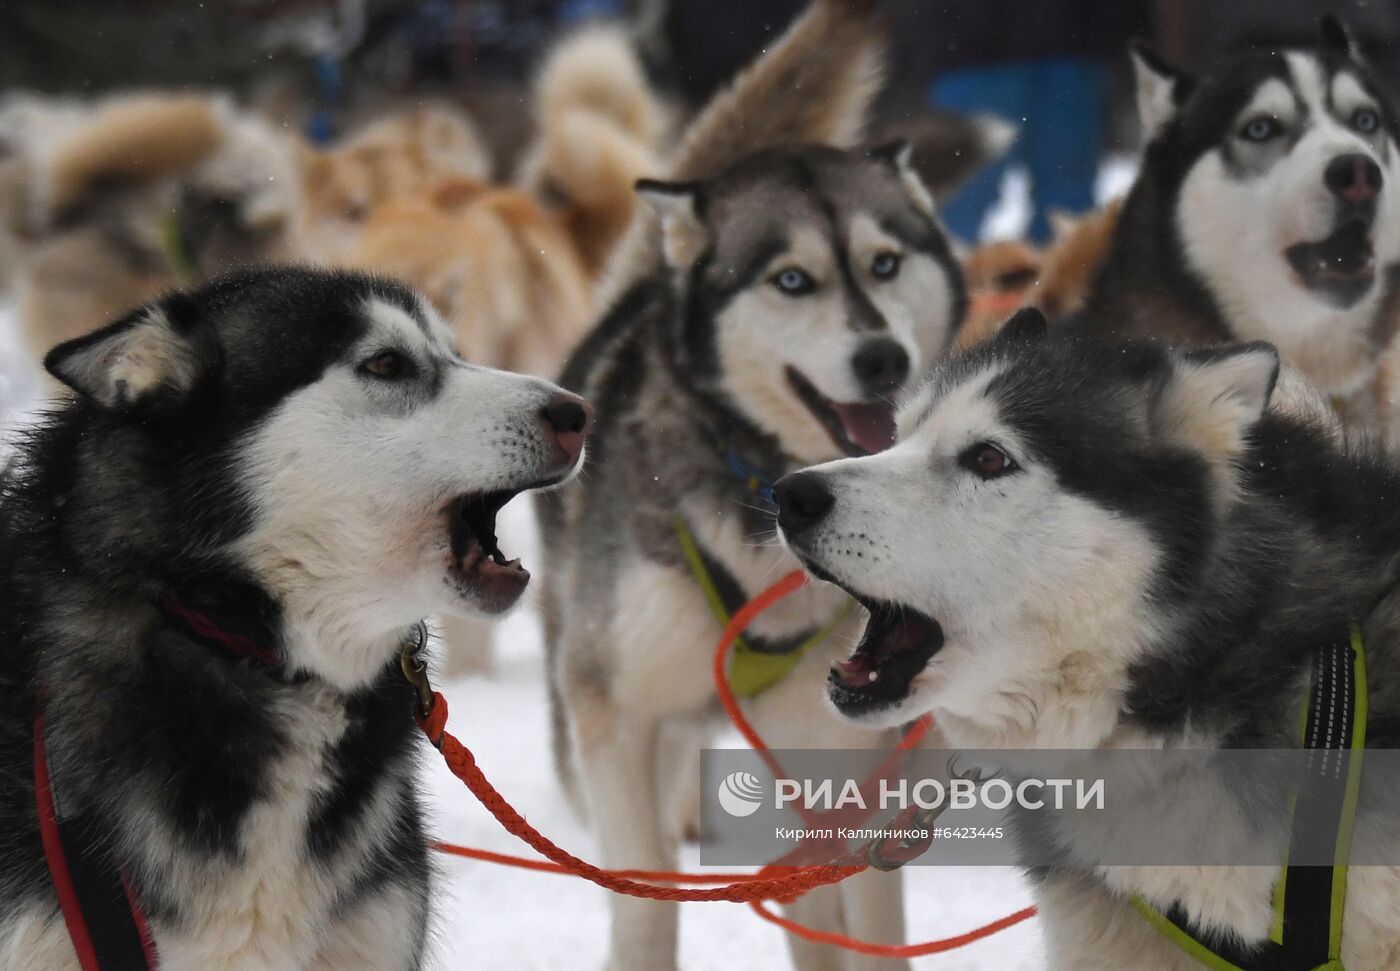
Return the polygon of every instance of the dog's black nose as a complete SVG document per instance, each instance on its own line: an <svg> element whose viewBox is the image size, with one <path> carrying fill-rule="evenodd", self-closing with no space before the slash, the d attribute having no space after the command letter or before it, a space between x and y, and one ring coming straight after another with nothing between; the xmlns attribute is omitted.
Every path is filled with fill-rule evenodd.
<svg viewBox="0 0 1400 971"><path fill-rule="evenodd" d="M865 394L871 396L888 394L898 389L908 375L910 363L908 355L903 346L893 340L881 339L867 342L854 354L852 366Z"/></svg>
<svg viewBox="0 0 1400 971"><path fill-rule="evenodd" d="M556 432L583 432L588 425L590 415L588 407L581 399L570 397L560 397L544 407L544 417Z"/></svg>
<svg viewBox="0 0 1400 971"><path fill-rule="evenodd" d="M542 415L565 455L567 464L571 466L581 455L586 435L592 420L592 408L582 399L566 393L551 400L542 410Z"/></svg>
<svg viewBox="0 0 1400 971"><path fill-rule="evenodd" d="M820 474L809 472L798 472L781 477L774 485L774 497L779 509L778 521L782 529L790 535L795 535L815 524L829 511L835 500Z"/></svg>
<svg viewBox="0 0 1400 971"><path fill-rule="evenodd" d="M1329 163L1325 171L1324 180L1328 188L1347 203L1358 204L1369 202L1377 196L1383 184L1383 174L1377 163L1368 155L1360 153L1351 153L1338 156Z"/></svg>

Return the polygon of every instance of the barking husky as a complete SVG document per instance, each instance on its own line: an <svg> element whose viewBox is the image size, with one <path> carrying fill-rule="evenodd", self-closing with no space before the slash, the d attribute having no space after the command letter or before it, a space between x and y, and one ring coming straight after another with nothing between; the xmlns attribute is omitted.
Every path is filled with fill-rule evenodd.
<svg viewBox="0 0 1400 971"><path fill-rule="evenodd" d="M365 277L290 269L259 272L173 295L49 353L46 366L78 395L34 434L0 485L0 646L0 967L53 971L78 967L42 844L36 765L47 765L59 824L76 828L87 867L124 879L151 932L161 969L408 969L422 967L430 865L413 772L412 691L397 672L396 651L419 619L435 611L499 613L522 595L529 573L501 556L494 533L495 512L517 492L562 481L580 464L588 413L581 401L546 382L469 365L455 354L450 330L422 299L405 289ZM34 759L38 734L48 759Z"/></svg>
<svg viewBox="0 0 1400 971"><path fill-rule="evenodd" d="M830 463L782 479L777 486L782 538L813 572L844 587L871 611L860 645L830 676L828 689L838 711L861 724L892 725L933 710L951 746L966 748L1158 748L1296 747L1300 704L1308 689L1314 654L1354 620L1363 632L1370 675L1370 748L1395 748L1400 714L1400 521L1394 502L1400 471L1368 455L1346 452L1331 429L1269 408L1279 365L1275 349L1259 343L1185 352L1046 336L1043 316L1021 311L996 339L941 368L901 409L899 445L878 456ZM1275 869L1263 868L1111 868L1046 875L1038 891L1054 968L1196 968L1127 904L1136 893L1163 911L1177 903L1195 923L1253 945L1268 936ZM1400 869L1353 868L1346 896L1344 955L1347 968L1400 967Z"/></svg>
<svg viewBox="0 0 1400 971"><path fill-rule="evenodd" d="M1087 303L1087 322L1098 333L1157 336L1196 344L1260 338L1274 343L1291 365L1363 423L1371 420L1378 353L1391 337L1397 318L1389 303L1400 278L1400 153L1396 147L1397 119L1340 23L1328 18L1314 50L1253 53L1234 59L1199 81L1176 72L1144 50L1134 52L1140 118L1150 138L1139 178L1124 205L1112 251Z"/></svg>
<svg viewBox="0 0 1400 971"><path fill-rule="evenodd" d="M765 540L773 524L763 482L792 468L844 454L879 451L892 435L890 398L947 348L964 303L960 278L928 196L899 147L869 155L801 142L854 134L868 98L874 40L868 4L821 2L698 120L672 170L690 182L642 182L641 193L660 215L660 233L633 238L630 268L647 267L577 353L563 383L599 397L596 456L581 492L561 503L541 502L544 540L551 561L544 602L561 773L592 819L609 867L673 867L678 836L669 802L693 763L677 763L672 743L694 747L716 710L708 660L721 628L715 613L733 609L797 562ZM843 747L888 744L879 734L844 725L811 701L832 655L854 634L839 590L804 589L759 620L748 632L750 650L794 669L748 701L750 714L776 745ZM873 873L798 902L799 919L878 940L901 939L903 916L898 883ZM675 905L613 897L611 968L656 971L675 967L677 917ZM794 942L794 958L802 968L892 966ZM831 637L813 638L835 618Z"/></svg>

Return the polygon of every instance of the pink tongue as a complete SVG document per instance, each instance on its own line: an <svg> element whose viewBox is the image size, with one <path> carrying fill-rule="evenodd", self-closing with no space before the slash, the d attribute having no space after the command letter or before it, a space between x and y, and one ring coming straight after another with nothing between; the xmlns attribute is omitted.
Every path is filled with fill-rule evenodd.
<svg viewBox="0 0 1400 971"><path fill-rule="evenodd" d="M895 437L895 425L892 407L883 403L864 404L860 403L845 404L833 402L829 405L842 424L848 439L853 443L869 453L881 452L893 445Z"/></svg>

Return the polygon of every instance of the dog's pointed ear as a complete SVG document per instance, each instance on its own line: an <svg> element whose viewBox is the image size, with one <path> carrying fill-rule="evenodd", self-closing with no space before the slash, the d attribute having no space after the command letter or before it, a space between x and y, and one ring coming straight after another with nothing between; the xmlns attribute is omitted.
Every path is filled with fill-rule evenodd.
<svg viewBox="0 0 1400 971"><path fill-rule="evenodd" d="M1007 320L997 333L997 339L1007 341L1043 341L1048 335L1048 320L1041 309L1034 307L1024 307L1015 311Z"/></svg>
<svg viewBox="0 0 1400 971"><path fill-rule="evenodd" d="M1145 143L1154 139L1166 126L1189 96L1195 84L1192 78L1165 62L1140 41L1131 44L1130 53L1134 69L1137 109Z"/></svg>
<svg viewBox="0 0 1400 971"><path fill-rule="evenodd" d="M663 250L667 263L676 269L685 269L694 264L709 243L709 233L701 216L701 186L694 182L668 182L643 178L635 183L636 192L658 216L662 230Z"/></svg>
<svg viewBox="0 0 1400 971"><path fill-rule="evenodd" d="M1344 21L1334 14L1328 13L1321 18L1319 24L1318 47L1322 52L1333 53L1355 60L1358 56L1358 47L1350 30Z"/></svg>
<svg viewBox="0 0 1400 971"><path fill-rule="evenodd" d="M1262 341L1176 353L1171 376L1163 391L1157 412L1158 429L1172 439L1191 443L1210 457L1227 458L1241 451L1245 438L1262 417L1268 407L1279 375L1280 361L1276 347Z"/></svg>
<svg viewBox="0 0 1400 971"><path fill-rule="evenodd" d="M1082 218L1064 209L1054 208L1047 211L1047 218L1051 228L1054 241L1059 242L1069 237L1079 225Z"/></svg>
<svg viewBox="0 0 1400 971"><path fill-rule="evenodd" d="M913 146L906 138L898 138L869 150L868 156L885 164L897 175L912 199L931 216L935 213L935 206L933 196L913 162L914 150Z"/></svg>
<svg viewBox="0 0 1400 971"><path fill-rule="evenodd" d="M44 366L54 377L106 410L124 412L163 402L168 403L183 401L219 359L217 339L192 298L176 292L88 335L58 345L45 356Z"/></svg>

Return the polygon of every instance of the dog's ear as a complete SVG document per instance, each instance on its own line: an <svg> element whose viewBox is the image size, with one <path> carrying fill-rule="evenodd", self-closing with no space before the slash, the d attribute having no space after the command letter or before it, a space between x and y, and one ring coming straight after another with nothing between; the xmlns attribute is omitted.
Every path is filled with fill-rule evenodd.
<svg viewBox="0 0 1400 971"><path fill-rule="evenodd" d="M1163 130L1189 96L1196 82L1185 73L1168 64L1141 42L1134 42L1129 48L1134 70L1136 93L1136 104L1145 142L1152 140Z"/></svg>
<svg viewBox="0 0 1400 971"><path fill-rule="evenodd" d="M1262 341L1230 346L1175 353L1171 377L1164 388L1157 410L1157 426L1162 433L1175 440L1188 442L1209 456L1226 459L1239 452L1247 435L1265 413L1278 378L1280 359L1274 346Z"/></svg>
<svg viewBox="0 0 1400 971"><path fill-rule="evenodd" d="M1054 242L1061 242L1068 238L1075 230L1081 222L1083 217L1077 216L1066 209L1052 208L1047 213L1047 218L1051 228Z"/></svg>
<svg viewBox="0 0 1400 971"><path fill-rule="evenodd" d="M666 182L650 179L641 179L635 185L636 191L659 217L662 230L663 250L667 263L677 269L687 269L694 264L709 243L709 233L701 217L701 187L695 182Z"/></svg>
<svg viewBox="0 0 1400 971"><path fill-rule="evenodd" d="M176 292L93 333L55 346L45 357L44 366L56 378L106 410L124 412L183 401L220 358L217 339L192 298Z"/></svg>
<svg viewBox="0 0 1400 971"><path fill-rule="evenodd" d="M997 339L1005 341L1040 341L1048 336L1048 321L1041 309L1034 307L1024 307L1015 311L997 332Z"/></svg>
<svg viewBox="0 0 1400 971"><path fill-rule="evenodd" d="M1319 23L1318 48L1325 53L1331 53L1353 59L1358 59L1358 48L1350 30L1344 21L1334 14L1330 13L1323 16Z"/></svg>
<svg viewBox="0 0 1400 971"><path fill-rule="evenodd" d="M886 164L899 178L915 203L931 215L935 213L935 204L931 193L913 162L914 148L907 139L898 138L872 149L868 153L869 157Z"/></svg>

